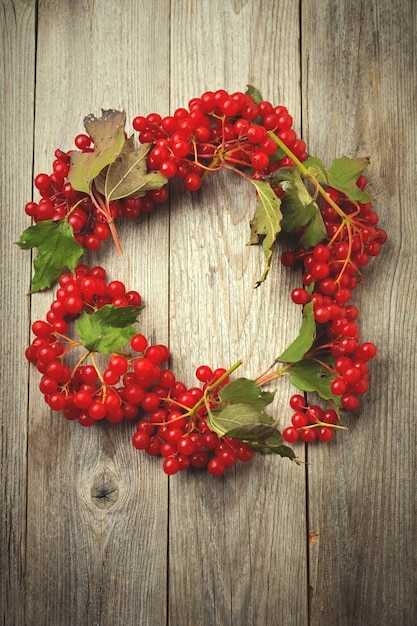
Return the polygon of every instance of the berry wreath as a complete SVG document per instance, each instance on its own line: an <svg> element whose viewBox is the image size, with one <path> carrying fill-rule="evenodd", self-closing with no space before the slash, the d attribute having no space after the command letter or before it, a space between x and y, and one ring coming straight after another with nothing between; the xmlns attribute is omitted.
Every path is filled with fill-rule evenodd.
<svg viewBox="0 0 417 626"><path fill-rule="evenodd" d="M132 445L152 456L162 456L164 473L171 475L188 468L205 468L216 477L238 461L250 461L256 451L271 452L298 461L289 443L332 440L336 429L343 429L343 411L356 411L369 385L368 362L376 356L376 344L360 341L357 307L350 303L354 289L362 282L362 269L381 249L387 238L365 189L368 158L338 158L327 171L319 158L309 156L305 143L292 129L293 120L287 109L264 100L258 90L249 85L246 92L207 91L167 117L154 113L133 118L134 135L127 137L125 112L104 110L100 118L90 115L84 119L85 133L75 136L75 150L56 150L51 174L41 173L33 179L41 200L27 203L24 210L34 223L22 233L18 245L23 249L37 248L31 293L46 289L58 280L58 287L46 318L32 323L33 339L25 353L41 374L39 388L50 408L87 427L103 419L116 424L124 419L137 420ZM298 336L258 379L230 378L242 361L227 369L200 365L195 373L200 385L189 388L168 368L169 350L165 345L149 345L147 338L133 327L142 308L142 296L117 280L107 281L104 267L90 267L78 262L85 249L94 251L111 236L118 251L122 250L114 222L121 217L135 218L167 199L169 179L178 177L189 192L199 189L206 175L226 168L242 175L254 185L258 203L250 227L250 243L262 245L266 264L256 287L267 278L275 242L280 232L289 233L296 243L293 250L282 253L281 262L285 267L302 266L302 286L291 291L291 300L302 307L302 322ZM276 393L262 388L285 374L298 390L288 399L293 412L290 425L279 432L277 420L265 410ZM328 404L307 405L305 392L314 392Z"/></svg>

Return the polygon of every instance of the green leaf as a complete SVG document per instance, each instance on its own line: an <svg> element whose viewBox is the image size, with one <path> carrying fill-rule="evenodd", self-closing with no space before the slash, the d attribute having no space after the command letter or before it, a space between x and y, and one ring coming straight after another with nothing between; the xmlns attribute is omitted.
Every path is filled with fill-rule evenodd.
<svg viewBox="0 0 417 626"><path fill-rule="evenodd" d="M236 403L238 404L231 404L223 408L210 412L207 421L209 428L214 431L220 436L229 436L229 432L237 432L241 429L245 430L263 425L269 425L268 433L270 434L270 429L275 423L273 419L270 415L250 404Z"/></svg>
<svg viewBox="0 0 417 626"><path fill-rule="evenodd" d="M143 305L138 307L128 306L119 307L114 305L109 304L103 306L95 312L97 319L99 319L105 324L117 328L122 328L130 325L137 321L138 316L144 307Z"/></svg>
<svg viewBox="0 0 417 626"><path fill-rule="evenodd" d="M248 422L229 429L223 428L217 430L211 427L214 430L221 436L227 436L238 440L255 449L264 453L274 453L292 460L296 460L295 454L293 450L284 444L281 434L277 428L275 423L269 424L262 424L254 422ZM228 422L225 415L222 423L226 428L237 419L241 422L245 418L255 417L254 413L245 405L233 405L228 407L227 416L231 418Z"/></svg>
<svg viewBox="0 0 417 626"><path fill-rule="evenodd" d="M369 157L364 157L351 159L347 157L342 157L334 160L330 168L326 171L322 161L319 158L310 156L303 164L311 175L315 177L319 183L332 187L345 194L350 200L364 203L372 201L372 197L357 186L356 181L369 164Z"/></svg>
<svg viewBox="0 0 417 626"><path fill-rule="evenodd" d="M327 184L327 181L324 164L320 158L311 155L303 162L303 166L308 170L308 172L318 180L318 182Z"/></svg>
<svg viewBox="0 0 417 626"><path fill-rule="evenodd" d="M347 157L343 157L334 160L330 168L326 173L327 181L330 186L345 194L350 200L364 203L372 201L372 197L357 186L356 181L366 168L370 161L368 157L357 158L351 159Z"/></svg>
<svg viewBox="0 0 417 626"><path fill-rule="evenodd" d="M327 233L318 205L314 202L303 181L296 167L282 168L274 172L270 178L273 185L281 187L286 193L281 200L281 209L283 217L281 224L282 230L285 232L297 235L299 241L299 245L306 248L313 246L322 241L326 237Z"/></svg>
<svg viewBox="0 0 417 626"><path fill-rule="evenodd" d="M277 361L285 363L295 363L303 359L304 356L313 345L316 334L316 325L313 310L313 302L309 302L303 308L303 317L298 336L276 360Z"/></svg>
<svg viewBox="0 0 417 626"><path fill-rule="evenodd" d="M297 459L293 450L287 445L283 444L283 440L281 434L277 432L278 434L273 435L269 437L262 442L257 441L253 441L243 442L258 451L266 454L273 453L285 458L288 458L298 464L301 462Z"/></svg>
<svg viewBox="0 0 417 626"><path fill-rule="evenodd" d="M91 183L104 168L115 161L124 146L125 140L124 130L126 119L126 113L111 109L109 110L102 110L102 115L97 119L92 113L84 119L84 125L87 132L94 142L95 146L93 151L84 153L77 151L71 152L70 167L68 178L73 188L79 191L89 194Z"/></svg>
<svg viewBox="0 0 417 626"><path fill-rule="evenodd" d="M254 217L250 223L251 233L249 244L257 244L262 243L263 252L266 259L266 264L263 273L257 282L257 286L265 280L269 270L272 258L272 248L281 229L282 214L280 208L281 202L274 192L269 182L263 181L251 180L258 192L258 205Z"/></svg>
<svg viewBox="0 0 417 626"><path fill-rule="evenodd" d="M330 387L331 383L334 379L334 375L323 364L311 359L304 359L290 367L288 371L292 384L300 390L308 392L316 392L322 398L326 400L332 400L337 406L341 406L340 396L335 396L331 391ZM324 356L319 359L325 364L330 367L334 367L334 358L329 356Z"/></svg>
<svg viewBox="0 0 417 626"><path fill-rule="evenodd" d="M261 425L266 425L275 427L274 419L264 411L265 407L272 402L275 392L271 392L265 391L253 380L245 378L239 378L229 383L219 391L219 408L209 412L208 420L210 428L222 436L230 430L237 431L244 429L246 433L249 430L257 429L258 433Z"/></svg>
<svg viewBox="0 0 417 626"><path fill-rule="evenodd" d="M251 85L247 85L247 89L245 95L251 96L254 100L256 104L257 104L262 101L263 101L263 99L262 95L258 89Z"/></svg>
<svg viewBox="0 0 417 626"><path fill-rule="evenodd" d="M73 230L66 220L52 221L52 220L41 221L25 230L17 243L21 249L28 249L37 248L38 252L33 264L34 268L31 293L34 293L51 286L54 281L61 275L66 267L73 273L78 260L83 253L83 248L75 239Z"/></svg>
<svg viewBox="0 0 417 626"><path fill-rule="evenodd" d="M163 175L156 171L148 172L146 158L150 148L151 144L143 144L136 150L133 135L127 140L120 154L113 163L112 163L97 176L95 180L95 185L98 191L104 195L109 202L115 200L127 197L139 197L144 196L147 191L160 188L168 182Z"/></svg>
<svg viewBox="0 0 417 626"><path fill-rule="evenodd" d="M230 383L220 390L219 395L220 404L218 409L208 411L207 423L210 429L217 433L220 437L227 436L243 442L255 449L264 452L272 452L295 460L295 454L291 449L283 444L283 440L280 432L277 427L277 421L263 409L273 400L275 392L266 392L253 380L241 378Z"/></svg>
<svg viewBox="0 0 417 626"><path fill-rule="evenodd" d="M83 312L79 318L75 322L77 332L84 347L91 352L98 352L102 354L116 352L122 349L125 345L138 331L131 324L137 320L137 317L143 307L117 307L113 305L106 305L90 314Z"/></svg>
<svg viewBox="0 0 417 626"><path fill-rule="evenodd" d="M251 442L264 442L269 438L274 436L278 432L275 423L271 424L272 425L257 423L250 423L248 424L244 424L227 431L227 436L237 439L240 441Z"/></svg>
<svg viewBox="0 0 417 626"><path fill-rule="evenodd" d="M305 229L298 239L299 246L305 248L309 248L314 246L321 242L327 237L327 233L321 213L316 203L312 203L310 206L311 211L310 216L310 221L305 225Z"/></svg>
<svg viewBox="0 0 417 626"><path fill-rule="evenodd" d="M219 395L221 406L229 404L250 404L256 408L262 410L269 404L271 403L276 393L265 391L253 380L245 378L238 378L228 384L220 390Z"/></svg>

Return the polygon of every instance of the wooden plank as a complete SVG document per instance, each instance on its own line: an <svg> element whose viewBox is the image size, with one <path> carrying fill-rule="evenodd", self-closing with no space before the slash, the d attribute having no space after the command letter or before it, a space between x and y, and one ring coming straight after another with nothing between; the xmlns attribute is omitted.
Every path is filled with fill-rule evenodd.
<svg viewBox="0 0 417 626"><path fill-rule="evenodd" d="M2 384L1 405L1 500L0 575L0 618L2 623L23 624L25 619L25 588L24 584L26 539L27 437L27 404L28 400L27 365L24 355L28 334L29 312L28 292L30 276L30 259L23 260L23 254L15 244L21 233L30 223L23 209L31 194L31 177L33 154L33 120L35 45L35 2L3 2L1 17L1 50L2 66L0 92L0 108L3 120L0 130L0 143L3 148L0 170L1 249L2 261L2 294L0 379Z"/></svg>
<svg viewBox="0 0 417 626"><path fill-rule="evenodd" d="M304 470L282 459L261 457L246 466L240 465L218 480L197 472L174 476L170 481L169 587L169 617L172 624L214 625L245 624L303 624L307 623L304 485ZM171 206L171 343L175 371L190 386L195 385L194 370L200 364L228 367L241 357L245 363L236 375L255 376L263 371L296 334L298 323L288 297L294 278L281 269L277 254L268 281L257 290L252 289L262 269L263 260L261 250L245 247L249 237L249 223L257 203L251 185L229 171L207 178L199 192L188 195L179 184ZM171 46L171 84L173 108L187 104L188 100L208 90L224 88L232 92L244 90L247 83L257 86L267 100L288 106L299 125L299 102L298 9L294 2L200 2L178 1L173 4ZM289 386L280 385L275 409L278 415L288 415Z"/></svg>
<svg viewBox="0 0 417 626"><path fill-rule="evenodd" d="M106 425L85 429L48 411L37 389L39 374L32 370L29 436L29 497L28 508L27 611L29 624L159 624L166 622L166 601L167 481L155 464L132 447L130 439L134 429L132 424ZM82 120L89 112L99 115L101 108L125 108L129 120L139 113L157 107L162 111L169 111L168 38L155 35L169 32L169 2L162 0L150 3L56 2L51 0L39 2L35 155L35 171L50 171L55 148L71 149L75 135L83 131ZM92 253L86 260L93 265L102 263L108 271L109 278L123 280L129 288L140 291L148 308L143 316L142 328L152 341L165 342L168 334L167 307L168 246L167 229L167 212L163 209L151 218L122 224L119 231L125 254L120 258L109 241L98 255ZM51 292L33 296L33 319L43 318L52 298Z"/></svg>
<svg viewBox="0 0 417 626"><path fill-rule="evenodd" d="M393 624L406 626L417 622L416 580L416 501L414 483L416 464L415 396L416 392L416 291L414 278L417 265L415 238L417 219L415 208L415 168L416 152L416 51L415 46L416 20L415 3L411 1L346 2L321 2L319 12L316 3L304 2L302 6L303 100L304 133L312 152L330 160L338 156L370 156L369 185L382 226L389 232L389 241L381 256L365 269L365 284L355 298L361 310L362 339L377 342L379 354L372 368L371 390L364 400L358 415L349 418L350 431L328 447L312 448L308 453L309 519L312 542L310 551L311 625Z"/></svg>
<svg viewBox="0 0 417 626"><path fill-rule="evenodd" d="M367 267L365 287L357 292L363 339L378 342L379 358L372 365L372 386L358 415L349 418L350 431L326 446L308 448L308 509L306 513L305 470L278 458L258 458L217 480L193 471L165 479L160 461L136 452L130 444L131 425L83 429L48 411L38 391L39 374L31 367L28 408L27 365L23 357L31 320L43 317L52 297L50 292L25 300L30 276L30 256L12 245L28 222L22 208L31 195L35 40L35 2L5 2L3 14L1 106L9 123L2 125L1 143L8 151L1 164L3 281L2 352L2 474L1 609L4 624L213 624L409 625L417 622L414 474L416 469L414 403L416 390L415 185L413 166L416 156L415 2L407 1L302 3L301 60L298 2L160 0L147 3L40 1L39 6L35 132L35 172L50 170L55 147L69 149L85 114L114 106L127 109L129 119L155 110L165 115L207 89L241 90L251 82L273 103L287 104L300 130L302 101L303 134L312 152L328 161L337 156L371 155L370 188L390 240L380 257ZM121 224L120 232L125 254L120 259L111 244L86 259L107 266L110 275L141 291L146 303L141 328L156 342L170 341L175 373L192 386L194 368L202 362L227 367L242 356L244 364L238 373L256 376L294 337L299 326L287 294L300 278L281 268L277 256L265 286L252 290L263 263L261 250L245 247L256 200L249 183L227 171L206 180L201 191L190 195L174 184L170 206L161 206L150 218ZM290 386L280 386L275 411L287 422ZM306 556L306 529L310 534L309 569ZM312 595L307 606L307 575Z"/></svg>

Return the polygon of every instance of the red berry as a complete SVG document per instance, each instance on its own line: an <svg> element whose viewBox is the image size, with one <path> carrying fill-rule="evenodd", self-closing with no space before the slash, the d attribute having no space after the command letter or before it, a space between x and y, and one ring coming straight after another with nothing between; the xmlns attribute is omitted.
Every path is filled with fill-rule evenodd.
<svg viewBox="0 0 417 626"><path fill-rule="evenodd" d="M195 191L199 189L202 185L202 181L201 176L194 172L187 174L184 179L184 184L187 190L191 191Z"/></svg>
<svg viewBox="0 0 417 626"><path fill-rule="evenodd" d="M94 420L99 420L104 418L107 410L104 404L100 401L93 401L93 403L89 406L88 413L90 417Z"/></svg>
<svg viewBox="0 0 417 626"><path fill-rule="evenodd" d="M242 444L238 446L237 452L237 456L240 461L246 462L250 461L254 457L255 451L254 449L242 443Z"/></svg>
<svg viewBox="0 0 417 626"><path fill-rule="evenodd" d="M282 433L283 439L289 443L293 443L297 441L298 441L299 437L297 429L293 426L289 426L285 428L284 429Z"/></svg>
<svg viewBox="0 0 417 626"><path fill-rule="evenodd" d="M250 160L253 166L256 170L262 170L264 169L268 166L269 162L269 158L267 154L261 150L257 150L250 154Z"/></svg>
<svg viewBox="0 0 417 626"><path fill-rule="evenodd" d="M359 407L360 403L360 401L358 397L354 394L349 392L345 392L341 397L341 403L343 407L347 410L351 411L355 410Z"/></svg>
<svg viewBox="0 0 417 626"><path fill-rule="evenodd" d="M150 445L151 441L151 437L147 432L143 430L139 430L134 434L132 438L132 442L135 448L139 450L145 450Z"/></svg>
<svg viewBox="0 0 417 626"><path fill-rule="evenodd" d="M86 391L80 391L75 394L74 399L74 405L78 408L82 409L86 409L92 404L93 400L93 398L90 392Z"/></svg>
<svg viewBox="0 0 417 626"><path fill-rule="evenodd" d="M290 397L290 398L289 402L292 409L299 411L303 410L306 406L306 402L305 397L299 394L295 394Z"/></svg>
<svg viewBox="0 0 417 626"><path fill-rule="evenodd" d="M48 404L52 410L63 410L66 404L65 396L60 393L57 393L50 396L49 395L48 401L47 399Z"/></svg>
<svg viewBox="0 0 417 626"><path fill-rule="evenodd" d="M187 436L185 436L177 442L177 447L179 451L183 454L187 455L187 456L192 454L195 450L195 446L191 439Z"/></svg>
<svg viewBox="0 0 417 626"><path fill-rule="evenodd" d="M114 280L114 281L109 282L107 286L107 292L108 294L112 299L124 296L126 289L124 285L121 281Z"/></svg>
<svg viewBox="0 0 417 626"><path fill-rule="evenodd" d="M208 461L207 467L207 471L212 475L215 476L219 476L225 473L226 467L222 461L216 457L214 457Z"/></svg>
<svg viewBox="0 0 417 626"><path fill-rule="evenodd" d="M145 396L145 391L141 385L137 384L131 384L126 387L125 392L125 399L129 402L137 405L141 403Z"/></svg>
<svg viewBox="0 0 417 626"><path fill-rule="evenodd" d="M49 176L45 173L40 173L35 177L34 182L35 185L37 189L41 192L48 190L50 186L51 180Z"/></svg>
<svg viewBox="0 0 417 626"><path fill-rule="evenodd" d="M377 348L376 348L375 344L374 344L370 342L367 342L360 345L355 353L356 354L357 352L359 359L360 357L363 361L367 361L372 359L376 356L377 352Z"/></svg>
<svg viewBox="0 0 417 626"><path fill-rule="evenodd" d="M206 467L209 460L209 457L207 452L203 450L197 450L197 451L193 453L190 457L190 462L193 467L201 469L202 468Z"/></svg>
<svg viewBox="0 0 417 626"><path fill-rule="evenodd" d="M42 320L38 320L32 323L32 333L38 337L46 337L52 333L52 329L51 325L46 322Z"/></svg>
<svg viewBox="0 0 417 626"><path fill-rule="evenodd" d="M80 150L85 150L90 147L92 141L90 136L89 136L85 134L80 134L75 137L74 142L75 146Z"/></svg>
<svg viewBox="0 0 417 626"><path fill-rule="evenodd" d="M296 304L302 304L300 305L306 304L309 298L309 296L306 290L302 288L295 288L291 293L291 297L292 301Z"/></svg>
<svg viewBox="0 0 417 626"><path fill-rule="evenodd" d="M173 475L177 473L180 469L180 464L178 460L175 456L169 456L164 460L163 465L163 471L168 475Z"/></svg>
<svg viewBox="0 0 417 626"><path fill-rule="evenodd" d="M65 306L68 313L72 315L79 313L82 310L83 306L83 301L81 297L77 296L69 296L65 301Z"/></svg>
<svg viewBox="0 0 417 626"><path fill-rule="evenodd" d="M205 365L201 365L203 366L198 367L196 371L196 376L199 381L204 382L208 382L212 380L213 378L213 372L212 370L209 366Z"/></svg>
<svg viewBox="0 0 417 626"><path fill-rule="evenodd" d="M307 426L309 423L309 419L307 413L297 412L295 413L294 413L291 419L292 424L296 429Z"/></svg>
<svg viewBox="0 0 417 626"><path fill-rule="evenodd" d="M317 432L317 437L320 441L324 442L328 442L329 441L333 438L334 433L334 429L330 427L322 426L323 427L318 427Z"/></svg>
<svg viewBox="0 0 417 626"><path fill-rule="evenodd" d="M119 375L123 374L127 371L128 367L128 363L125 357L120 355L117 355L112 357L109 361L108 365L108 369Z"/></svg>
<svg viewBox="0 0 417 626"><path fill-rule="evenodd" d="M132 337L130 341L131 348L137 352L141 352L141 353L145 351L148 345L148 341L146 337L145 336L141 334L137 334Z"/></svg>
<svg viewBox="0 0 417 626"><path fill-rule="evenodd" d="M311 443L317 440L317 435L316 428L305 428L300 431L300 436L303 441L307 443Z"/></svg>

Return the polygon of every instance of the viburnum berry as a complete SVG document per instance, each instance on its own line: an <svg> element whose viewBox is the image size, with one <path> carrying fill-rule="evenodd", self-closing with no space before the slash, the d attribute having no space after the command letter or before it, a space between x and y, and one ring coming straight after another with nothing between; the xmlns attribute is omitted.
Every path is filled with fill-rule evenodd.
<svg viewBox="0 0 417 626"><path fill-rule="evenodd" d="M306 290L302 288L294 288L291 293L291 297L292 301L296 304L305 304L309 301L309 296Z"/></svg>
<svg viewBox="0 0 417 626"><path fill-rule="evenodd" d="M201 186L202 185L202 181L201 177L196 173L192 172L188 174L187 174L184 179L184 184L186 188L190 191L194 191L198 190Z"/></svg>
<svg viewBox="0 0 417 626"><path fill-rule="evenodd" d="M360 403L360 399L353 393L347 391L341 395L341 403L344 408L349 411L351 411L355 410L359 407Z"/></svg>
<svg viewBox="0 0 417 626"><path fill-rule="evenodd" d="M328 442L332 439L334 435L334 431L331 427L322 426L317 429L317 436L318 440L324 442Z"/></svg>
<svg viewBox="0 0 417 626"><path fill-rule="evenodd" d="M299 434L297 428L293 426L289 426L283 429L282 435L284 440L289 443L293 443L299 440Z"/></svg>
<svg viewBox="0 0 417 626"><path fill-rule="evenodd" d="M210 474L214 476L220 476L224 474L226 470L226 466L218 457L214 457L209 460L207 465L207 469Z"/></svg>
<svg viewBox="0 0 417 626"><path fill-rule="evenodd" d="M299 394L295 394L291 396L289 401L291 408L298 411L303 410L306 406L306 402L305 397Z"/></svg>
<svg viewBox="0 0 417 626"><path fill-rule="evenodd" d="M268 166L269 162L269 158L268 156L264 151L260 150L255 150L257 151L252 152L250 156L250 161L253 166L256 170L262 170L266 168Z"/></svg>
<svg viewBox="0 0 417 626"><path fill-rule="evenodd" d="M148 341L146 337L144 335L140 334L136 334L131 338L130 342L131 348L137 352L145 352L146 349L148 345Z"/></svg>
<svg viewBox="0 0 417 626"><path fill-rule="evenodd" d="M199 381L204 382L208 382L212 380L213 378L213 373L212 369L208 366L206 365L202 365L197 368L196 372L196 376Z"/></svg>
<svg viewBox="0 0 417 626"><path fill-rule="evenodd" d="M315 428L308 427L306 428L300 429L300 438L306 443L311 443L317 440L317 429Z"/></svg>
<svg viewBox="0 0 417 626"><path fill-rule="evenodd" d="M307 426L309 423L309 419L307 414L302 412L297 412L295 413L294 413L291 419L292 425L297 429L301 427Z"/></svg>
<svg viewBox="0 0 417 626"><path fill-rule="evenodd" d="M135 448L139 450L145 450L149 445L151 441L151 436L146 432L142 430L137 430L139 431L136 431L132 438L132 442Z"/></svg>

